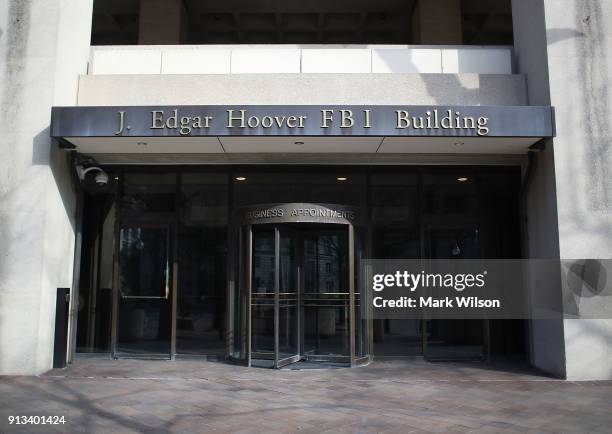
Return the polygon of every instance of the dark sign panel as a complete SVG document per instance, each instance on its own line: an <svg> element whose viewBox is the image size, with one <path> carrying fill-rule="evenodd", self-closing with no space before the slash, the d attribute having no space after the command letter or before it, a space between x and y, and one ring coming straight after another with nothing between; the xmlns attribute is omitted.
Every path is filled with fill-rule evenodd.
<svg viewBox="0 0 612 434"><path fill-rule="evenodd" d="M554 113L552 107L528 106L399 106L165 106L105 107L54 107L52 111L51 133L53 137L98 137L215 136L379 136L448 137L554 137Z"/></svg>
<svg viewBox="0 0 612 434"><path fill-rule="evenodd" d="M285 204L270 204L256 205L239 210L239 217L242 224L297 223L353 224L363 224L363 219L362 210L356 207L343 205L331 204L289 203Z"/></svg>

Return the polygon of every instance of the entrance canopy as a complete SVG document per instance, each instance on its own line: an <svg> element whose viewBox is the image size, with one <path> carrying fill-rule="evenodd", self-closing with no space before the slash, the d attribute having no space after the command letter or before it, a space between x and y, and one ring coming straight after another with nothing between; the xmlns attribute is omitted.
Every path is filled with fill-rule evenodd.
<svg viewBox="0 0 612 434"><path fill-rule="evenodd" d="M103 155L124 154L242 154L272 153L433 154L523 154L540 139L554 136L554 111L552 107L540 106L320 106L216 106L154 106L54 107L52 111L51 135L60 140L62 146L87 154Z"/></svg>

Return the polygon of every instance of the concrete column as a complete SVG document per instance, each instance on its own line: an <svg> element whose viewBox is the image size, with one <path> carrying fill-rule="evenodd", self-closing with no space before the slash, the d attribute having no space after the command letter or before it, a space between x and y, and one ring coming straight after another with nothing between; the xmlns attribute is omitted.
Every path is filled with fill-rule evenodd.
<svg viewBox="0 0 612 434"><path fill-rule="evenodd" d="M462 21L461 0L418 0L413 16L413 28L414 42L418 44L445 45L463 44Z"/></svg>
<svg viewBox="0 0 612 434"><path fill-rule="evenodd" d="M139 44L144 45L166 44L170 45L179 44L185 40L187 24L187 20L186 11L182 0L140 0L140 7L139 34Z"/></svg>
<svg viewBox="0 0 612 434"><path fill-rule="evenodd" d="M612 90L609 85L612 80L612 34L606 30L612 20L612 3L601 0L512 0L516 64L519 72L526 75L531 104L552 104L555 108L557 137L548 143L546 151L538 155L533 184L528 191L528 240L529 257L572 259L612 258L612 149L609 145L612 135ZM580 320L532 321L532 360L537 367L572 380L612 379L612 319L581 319Z"/></svg>
<svg viewBox="0 0 612 434"><path fill-rule="evenodd" d="M524 230L524 256L528 258L553 259L559 258L559 246L553 141L549 141L545 150L533 155L531 178L526 181L526 195L524 203L527 218L522 223ZM546 36L543 4L541 0L513 0L512 4L515 64L518 72L525 75L528 92L528 100L531 105L550 105L549 78L548 74ZM564 331L562 320L534 320L529 322L530 360L533 366L561 378L566 377L565 362Z"/></svg>
<svg viewBox="0 0 612 434"><path fill-rule="evenodd" d="M608 30L612 19L612 2L603 0L544 0L551 104L555 106L557 130L554 146L560 255L562 259L599 258L612 258L612 128L612 33ZM566 375L568 379L612 379L612 319L564 320L564 331L566 362Z"/></svg>
<svg viewBox="0 0 612 434"><path fill-rule="evenodd" d="M8 0L0 3L0 90L0 216L0 374L39 374L51 368L53 354L56 288L72 286L72 268L74 252L75 197L67 153L57 148L48 135L52 105L76 104L79 74L86 73L89 54L93 0Z"/></svg>

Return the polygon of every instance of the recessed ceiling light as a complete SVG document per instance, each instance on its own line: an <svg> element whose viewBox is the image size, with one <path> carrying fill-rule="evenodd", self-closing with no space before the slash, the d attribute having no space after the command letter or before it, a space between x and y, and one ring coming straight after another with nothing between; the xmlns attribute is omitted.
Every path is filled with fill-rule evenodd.
<svg viewBox="0 0 612 434"><path fill-rule="evenodd" d="M458 176L457 181L462 182L466 182L470 179L467 177L459 177Z"/></svg>
<svg viewBox="0 0 612 434"><path fill-rule="evenodd" d="M115 176L114 179L114 180L118 181L119 180L119 176Z"/></svg>
<svg viewBox="0 0 612 434"><path fill-rule="evenodd" d="M454 146L460 147L464 145L464 142L456 142L455 141Z"/></svg>
<svg viewBox="0 0 612 434"><path fill-rule="evenodd" d="M340 181L347 181L348 178L346 177L337 177L337 180Z"/></svg>
<svg viewBox="0 0 612 434"><path fill-rule="evenodd" d="M234 180L239 181L246 181L247 178L242 176L239 176L234 178L236 179Z"/></svg>
<svg viewBox="0 0 612 434"><path fill-rule="evenodd" d="M304 142L302 141L295 141L294 144L300 146L300 145L304 145Z"/></svg>

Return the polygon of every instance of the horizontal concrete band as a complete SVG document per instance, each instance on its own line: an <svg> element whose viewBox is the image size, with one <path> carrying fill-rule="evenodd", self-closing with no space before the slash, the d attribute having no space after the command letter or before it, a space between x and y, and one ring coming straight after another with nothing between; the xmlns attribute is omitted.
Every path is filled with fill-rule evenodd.
<svg viewBox="0 0 612 434"><path fill-rule="evenodd" d="M98 137L158 137L297 136L344 137L348 136L391 137L554 137L554 108L546 106L373 106L340 106L280 105L236 106L218 105L190 106L115 106L93 107L56 107L52 108L51 135L57 138Z"/></svg>
<svg viewBox="0 0 612 434"><path fill-rule="evenodd" d="M144 106L167 105L392 105L398 104L429 105L514 106L528 105L525 76L516 74L381 74L334 73L330 74L262 74L138 75L82 75L79 79L77 106Z"/></svg>
<svg viewBox="0 0 612 434"><path fill-rule="evenodd" d="M234 45L196 45L152 46L92 46L89 74L96 75L121 74L205 74L302 73L433 73L454 74L465 73L488 74L512 74L512 47L504 46L496 47L375 45L358 46L330 45L252 45L248 46Z"/></svg>

